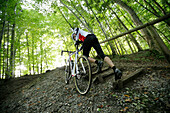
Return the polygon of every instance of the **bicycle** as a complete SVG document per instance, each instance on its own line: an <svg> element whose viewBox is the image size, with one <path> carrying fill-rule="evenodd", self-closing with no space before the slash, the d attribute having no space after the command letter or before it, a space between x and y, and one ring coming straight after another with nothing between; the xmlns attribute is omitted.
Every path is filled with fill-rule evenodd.
<svg viewBox="0 0 170 113"><path fill-rule="evenodd" d="M63 55L63 52L67 52L69 55L68 60L67 58L65 69L65 83L68 84L69 84L70 79L73 77L74 77L74 80L77 91L81 94L84 95L88 92L91 86L92 82L92 75L91 66L89 61L87 57L83 55L81 56L79 56L80 49L78 49L78 45L76 45L76 51L68 51L62 50L61 55ZM75 55L75 59L73 60L72 60L71 56Z"/></svg>

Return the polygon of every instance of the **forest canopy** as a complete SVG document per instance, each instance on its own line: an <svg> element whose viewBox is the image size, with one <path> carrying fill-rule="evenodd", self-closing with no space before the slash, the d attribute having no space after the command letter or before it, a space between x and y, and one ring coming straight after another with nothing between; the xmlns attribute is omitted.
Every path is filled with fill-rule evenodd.
<svg viewBox="0 0 170 113"><path fill-rule="evenodd" d="M60 54L61 50L75 50L75 48L71 36L73 28L78 27L84 30L95 34L98 38L100 42L114 37L137 27L161 18L167 17L153 25L149 25L146 27L122 36L101 44L103 50L106 55L118 55L120 56L133 53L147 49L152 50L161 54L170 62L170 35L169 31L170 21L170 2L167 0L78 0L74 1L70 0L1 0L0 3L0 59L1 67L0 69L1 79L21 76L27 74L31 75L43 73L47 70L55 68L62 65L64 61ZM98 54L92 49L90 56L94 57Z"/></svg>

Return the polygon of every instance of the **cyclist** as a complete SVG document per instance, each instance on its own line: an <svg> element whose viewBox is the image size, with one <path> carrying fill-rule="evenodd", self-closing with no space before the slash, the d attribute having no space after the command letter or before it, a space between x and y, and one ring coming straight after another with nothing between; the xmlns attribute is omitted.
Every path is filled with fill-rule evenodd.
<svg viewBox="0 0 170 113"><path fill-rule="evenodd" d="M102 49L96 36L95 35L82 30L83 29L77 28L75 28L73 32L71 37L73 37L71 38L75 41L75 45L78 45L79 43L83 43L81 49L83 49L83 55L87 56L90 62L96 63L98 66L100 72L103 65L103 62L101 61L96 60L96 59L89 57L89 53L91 49L92 46L96 51L99 56L113 69L115 76L115 80L121 79L122 75L122 72L117 68L116 67L108 56L105 56L105 55Z"/></svg>

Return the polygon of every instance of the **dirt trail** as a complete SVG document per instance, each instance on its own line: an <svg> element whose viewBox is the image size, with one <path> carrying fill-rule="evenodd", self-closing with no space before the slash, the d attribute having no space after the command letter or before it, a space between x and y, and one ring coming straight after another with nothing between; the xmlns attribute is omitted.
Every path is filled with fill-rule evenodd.
<svg viewBox="0 0 170 113"><path fill-rule="evenodd" d="M75 88L73 78L69 85L65 85L64 80L64 71L62 68L58 68L46 73L41 75L31 76L26 76L8 81L5 82L1 80L0 85L0 94L1 99L0 106L0 111L3 113L29 112L55 112L64 113L68 112L72 113L87 112L91 113L100 112L116 113L119 112L163 112L168 113L170 100L170 65L164 61L162 61L157 65L159 61L149 62L138 62L115 60L115 64L123 71L123 77L130 73L142 67L146 70L142 75L131 82L126 84L124 88L120 90L112 90L113 76L106 82L97 84L93 84L90 90L87 95L83 96L78 93ZM109 70L107 74L111 73ZM108 65L103 65L106 67Z"/></svg>

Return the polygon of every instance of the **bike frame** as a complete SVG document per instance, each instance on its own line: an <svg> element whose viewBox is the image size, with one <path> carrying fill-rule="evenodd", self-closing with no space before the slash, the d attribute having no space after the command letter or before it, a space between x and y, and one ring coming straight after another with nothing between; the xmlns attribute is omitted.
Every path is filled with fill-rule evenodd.
<svg viewBox="0 0 170 113"><path fill-rule="evenodd" d="M69 64L70 62L71 74L72 78L73 77L79 74L79 70L77 62L79 55L78 53L81 51L77 48L79 47L76 47L76 51L75 52L69 51L61 51L64 52L68 52L69 54L69 56L66 63L66 66L70 65ZM75 58L73 64L74 62L74 66L71 62L71 58L75 53ZM86 73L86 71L82 62L81 60L80 62L83 68L83 72ZM72 65L73 65L73 66L72 67Z"/></svg>

